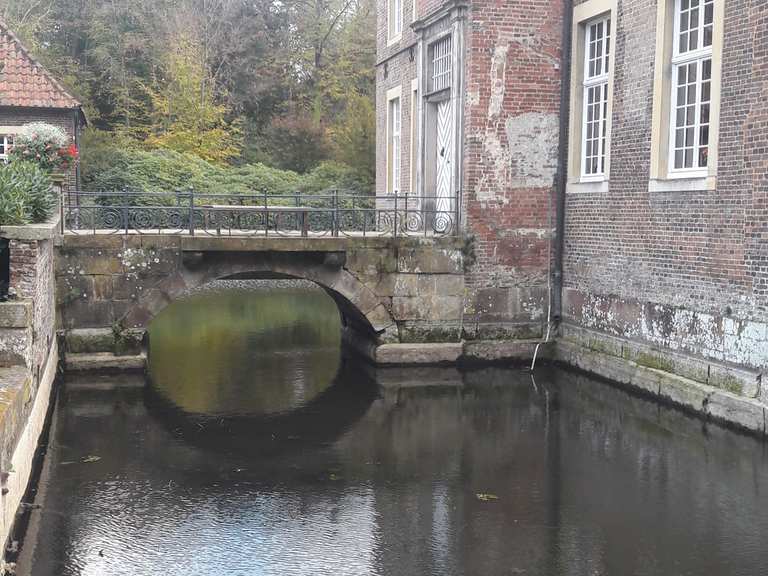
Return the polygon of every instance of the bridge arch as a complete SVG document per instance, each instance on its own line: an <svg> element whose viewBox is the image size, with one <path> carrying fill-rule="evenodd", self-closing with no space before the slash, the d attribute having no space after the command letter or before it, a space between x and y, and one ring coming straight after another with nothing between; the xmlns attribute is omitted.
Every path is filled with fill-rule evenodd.
<svg viewBox="0 0 768 576"><path fill-rule="evenodd" d="M348 336L361 336L369 342L375 343L396 338L397 328L389 309L367 285L343 267L343 255L331 253L304 253L270 254L262 256L251 254L227 254L192 253L184 255L183 263L175 271L153 286L148 286L118 321L122 326L129 329L146 329L157 314L170 304L194 290L216 280L237 279L298 279L311 281L324 290L334 301L339 309L343 327Z"/></svg>

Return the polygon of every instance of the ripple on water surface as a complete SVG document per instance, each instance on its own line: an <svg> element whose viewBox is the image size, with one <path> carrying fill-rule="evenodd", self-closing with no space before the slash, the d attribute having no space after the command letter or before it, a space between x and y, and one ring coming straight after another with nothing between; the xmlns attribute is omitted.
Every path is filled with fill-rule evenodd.
<svg viewBox="0 0 768 576"><path fill-rule="evenodd" d="M461 374L448 370L372 370L341 358L338 311L322 292L205 294L168 308L151 330L151 386L138 378L68 380L61 389L38 502L19 561L21 575L260 575L505 576L517 574L556 575L761 575L768 564L768 457L763 443L717 428L578 375L545 368L535 381L513 369L495 368Z"/></svg>

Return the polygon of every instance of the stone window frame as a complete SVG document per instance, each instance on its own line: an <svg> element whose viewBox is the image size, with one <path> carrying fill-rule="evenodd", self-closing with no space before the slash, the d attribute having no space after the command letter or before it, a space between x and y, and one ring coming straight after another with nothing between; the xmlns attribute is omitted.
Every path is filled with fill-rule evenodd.
<svg viewBox="0 0 768 576"><path fill-rule="evenodd" d="M402 38L404 23L404 15L403 4L404 0L387 0L387 45L389 46L399 42Z"/></svg>
<svg viewBox="0 0 768 576"><path fill-rule="evenodd" d="M674 66L677 17L677 9L681 0L658 0L657 15L651 146L651 168L648 188L650 192L711 191L717 188L718 154L723 47L724 37L724 0L714 0L710 116L708 165L706 169L696 170L675 170L671 168L672 158L671 148L674 129L672 103L674 87Z"/></svg>
<svg viewBox="0 0 768 576"><path fill-rule="evenodd" d="M402 184L402 86L397 86L387 91L386 96L386 194L393 195L399 194ZM393 109L395 101L397 104L397 118L393 117ZM399 127L397 131L393 130L395 126Z"/></svg>
<svg viewBox="0 0 768 576"><path fill-rule="evenodd" d="M464 161L463 157L465 88L466 40L470 2L466 0L444 0L440 8L415 21L412 26L417 42L417 79L418 83L419 115L417 126L417 167L413 192L423 199L427 196L428 164L426 156L427 152L427 111L429 104L441 98L450 96L454 104L453 135L455 146L453 184L459 214L461 210L461 184L463 180ZM432 93L430 89L430 45L450 34L452 38L453 59L451 77L451 87Z"/></svg>
<svg viewBox="0 0 768 576"><path fill-rule="evenodd" d="M616 20L617 0L588 0L573 8L571 69L569 137L569 156L567 193L594 192L607 192L609 188L611 163L611 146L616 50L617 24ZM606 120L605 155L605 165L602 175L585 175L582 150L584 146L586 105L584 97L585 93L585 73L588 57L586 48L588 31L588 25L600 20L610 19L611 29L609 52L610 56L607 83L608 88Z"/></svg>

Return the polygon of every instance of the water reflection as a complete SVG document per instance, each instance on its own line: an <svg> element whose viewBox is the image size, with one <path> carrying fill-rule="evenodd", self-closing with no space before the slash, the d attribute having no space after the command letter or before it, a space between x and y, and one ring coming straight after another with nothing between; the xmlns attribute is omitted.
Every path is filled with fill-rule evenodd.
<svg viewBox="0 0 768 576"><path fill-rule="evenodd" d="M279 413L294 409L306 403L328 388L339 370L341 338L339 313L335 303L321 290L286 289L282 290L224 291L202 294L171 304L152 322L150 333L150 373L154 390L185 412L213 417Z"/></svg>
<svg viewBox="0 0 768 576"><path fill-rule="evenodd" d="M343 361L328 386L291 411L271 410L258 400L256 414L225 410L214 400L216 421L252 423L253 429L222 426L214 431L215 444L205 443L205 433L191 434L156 406L140 378L70 380L62 387L39 502L20 561L20 573L45 576L162 574L293 575L596 575L757 575L768 565L768 549L762 544L768 527L768 460L763 443L725 431L580 376L553 369L541 370L535 383L515 369L494 368L461 374L453 370L383 370L374 374L382 388L369 395L364 368ZM211 392L195 396L194 411L183 412L184 394L173 406L178 419L198 423L207 406L198 399L227 397ZM306 440L279 430L294 415L297 422L316 420ZM233 379L254 382L245 358L242 371L216 384L239 386ZM97 463L82 463L89 454L102 457ZM251 443L259 450L231 449ZM210 350L203 339L196 354Z"/></svg>

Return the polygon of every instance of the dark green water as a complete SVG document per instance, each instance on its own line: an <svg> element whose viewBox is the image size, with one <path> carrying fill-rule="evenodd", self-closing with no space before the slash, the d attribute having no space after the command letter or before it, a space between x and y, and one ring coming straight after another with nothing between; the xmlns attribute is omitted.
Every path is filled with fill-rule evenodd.
<svg viewBox="0 0 768 576"><path fill-rule="evenodd" d="M336 306L320 292L280 292L211 294L171 306L153 325L151 336L151 384L139 376L67 378L60 391L38 502L19 561L19 573L38 576L111 575L390 575L759 575L768 573L768 454L763 443L704 423L578 375L542 368L534 380L515 369L493 368L460 374L452 369L374 370L342 358Z"/></svg>

